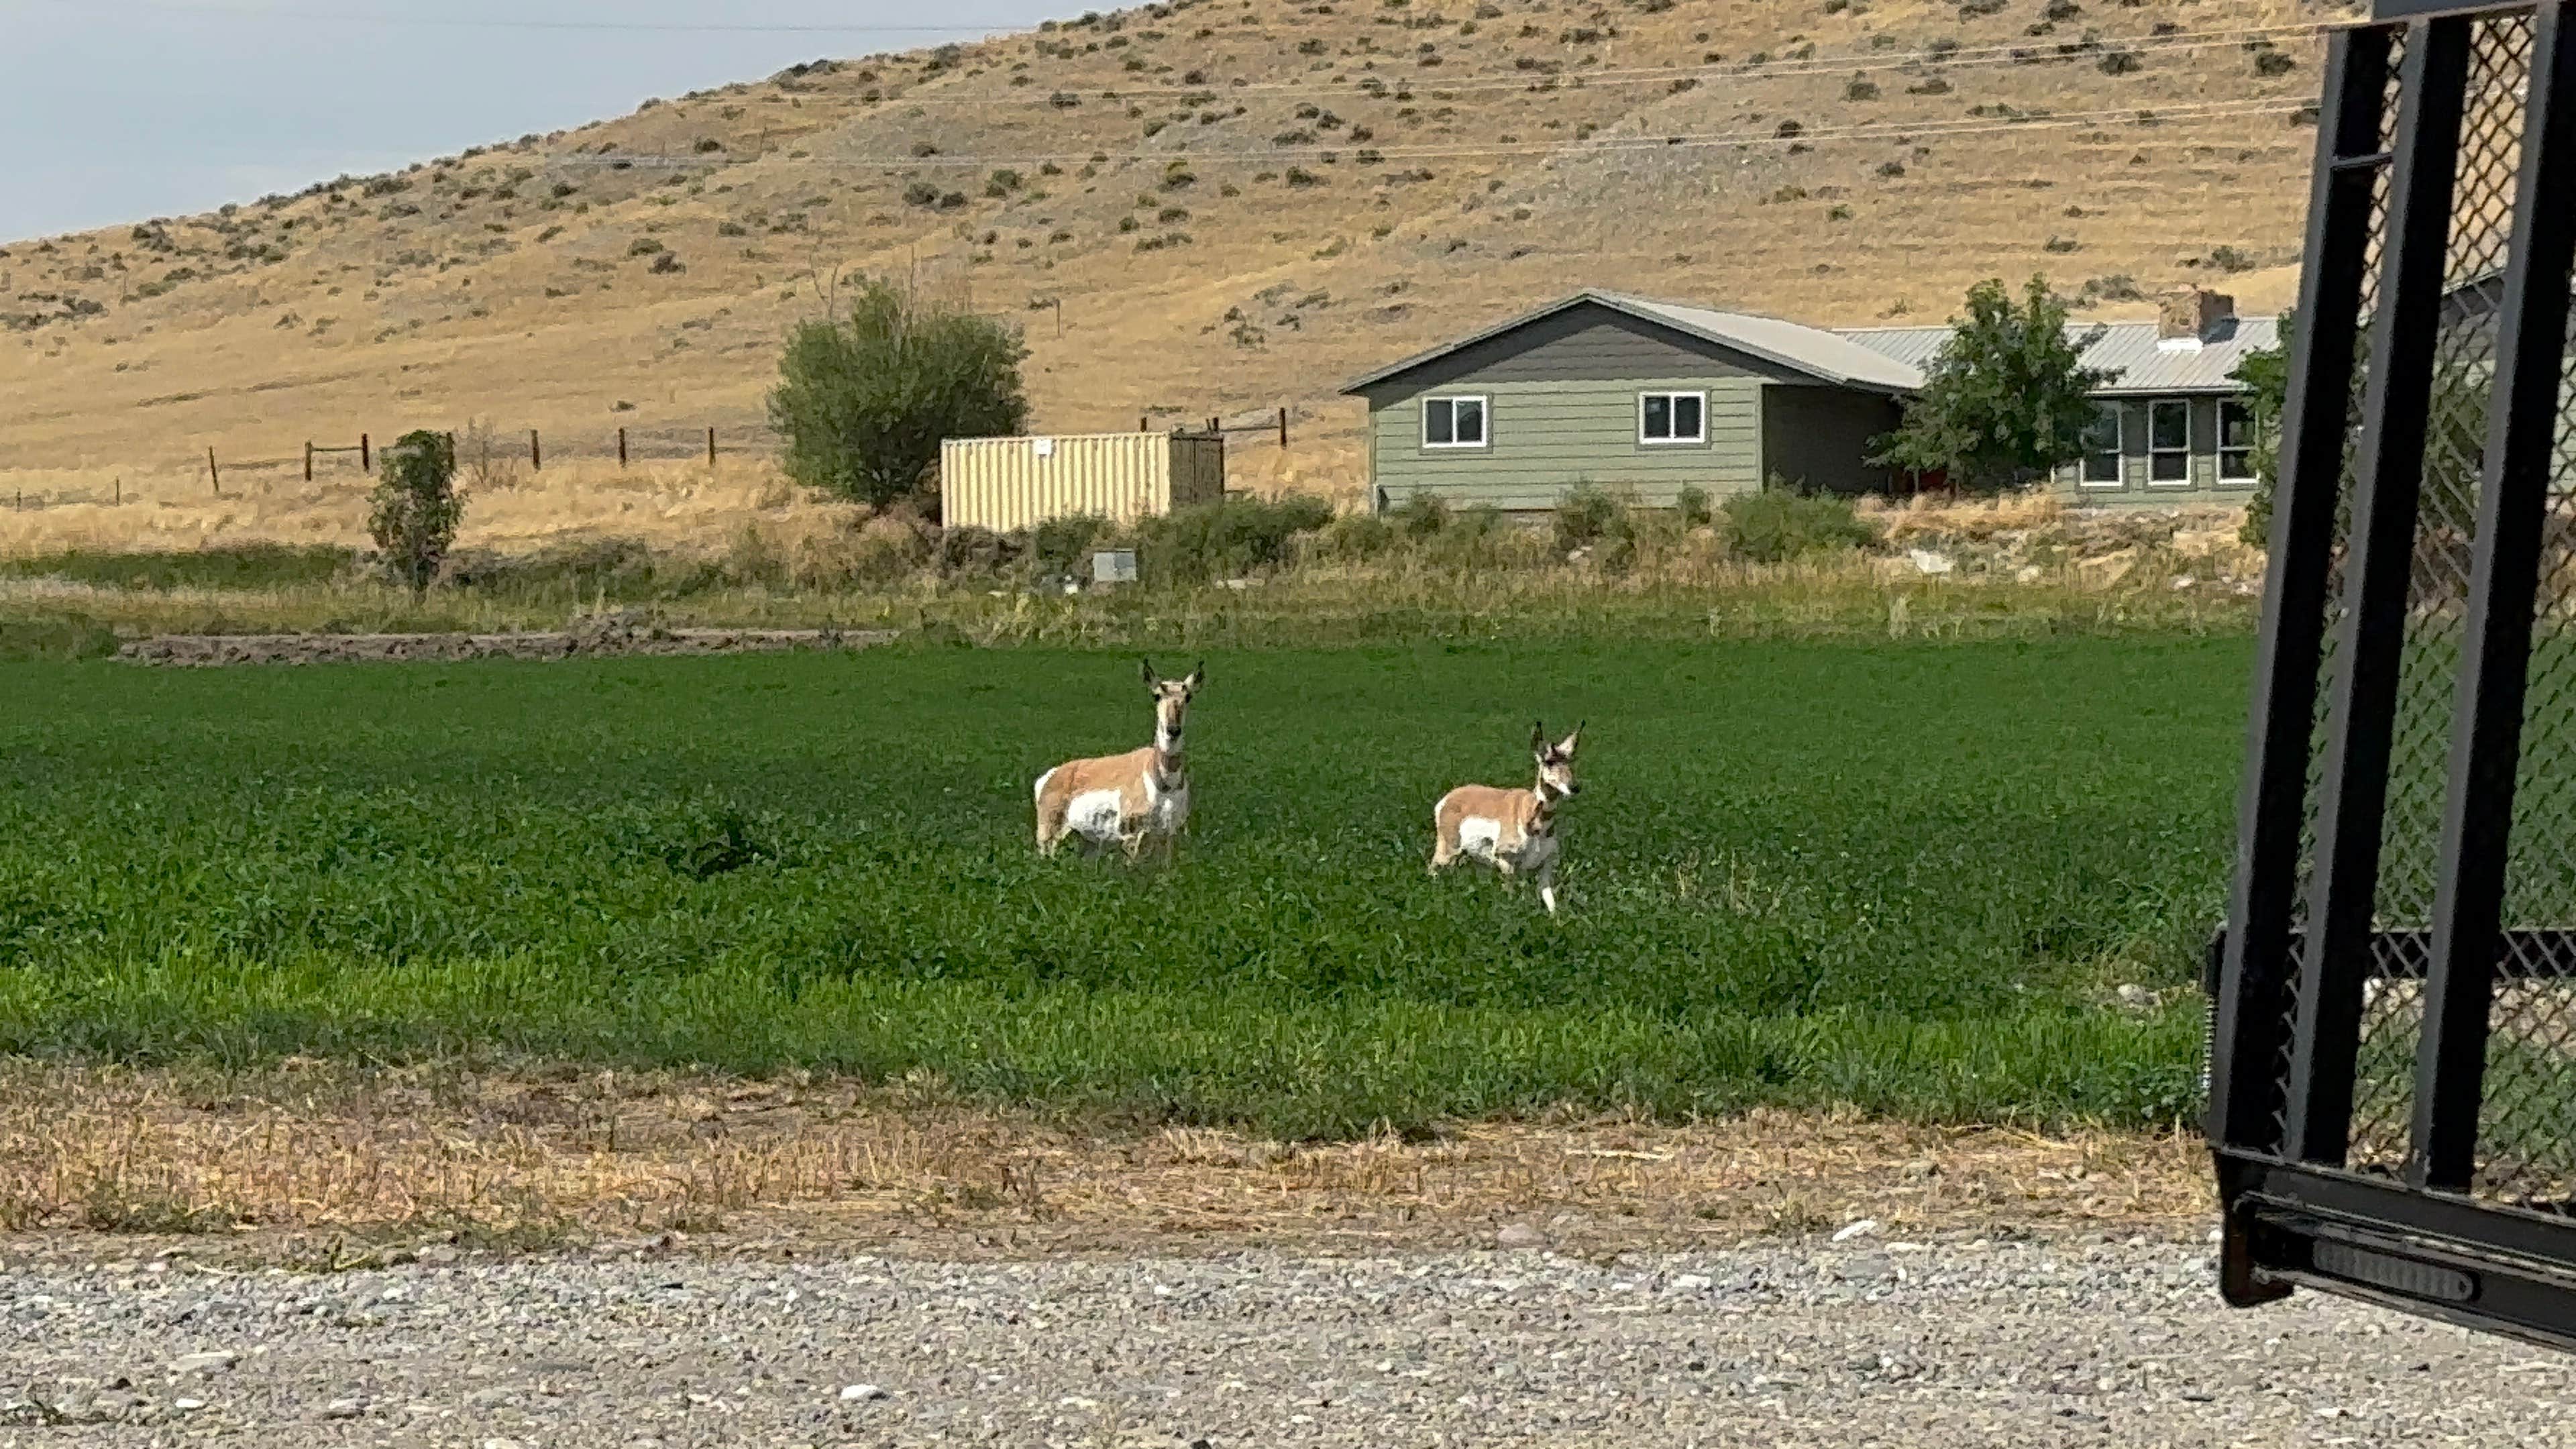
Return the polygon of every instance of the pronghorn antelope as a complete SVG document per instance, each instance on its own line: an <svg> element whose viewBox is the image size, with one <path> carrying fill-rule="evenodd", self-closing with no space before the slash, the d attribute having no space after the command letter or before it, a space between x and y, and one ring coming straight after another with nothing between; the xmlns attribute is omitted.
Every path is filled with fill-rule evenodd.
<svg viewBox="0 0 2576 1449"><path fill-rule="evenodd" d="M1168 861L1189 814L1190 793L1184 758L1183 727L1189 702L1205 678L1203 661L1181 680L1160 679L1147 661L1141 673L1155 705L1155 743L1120 755L1067 761L1043 773L1035 783L1036 841L1041 854L1052 855L1069 831L1101 845L1117 843L1134 859L1150 842L1159 844Z"/></svg>
<svg viewBox="0 0 2576 1449"><path fill-rule="evenodd" d="M1578 792L1572 765L1582 725L1551 746L1542 724L1534 723L1531 746L1537 765L1537 780L1531 790L1472 785L1460 786L1442 797L1435 807L1436 844L1429 867L1435 874L1463 855L1489 863L1506 878L1525 873L1535 878L1543 904L1552 915L1558 909L1553 875L1560 845L1554 833L1554 814L1560 802Z"/></svg>

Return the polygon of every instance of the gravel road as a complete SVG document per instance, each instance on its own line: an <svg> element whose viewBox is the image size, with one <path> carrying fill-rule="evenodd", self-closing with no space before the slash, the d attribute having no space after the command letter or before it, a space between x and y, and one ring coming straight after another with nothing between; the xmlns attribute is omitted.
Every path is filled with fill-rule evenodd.
<svg viewBox="0 0 2576 1449"><path fill-rule="evenodd" d="M2576 1423L2576 1361L2311 1295L2246 1314L2216 1304L2204 1245L2133 1240L1779 1245L1592 1263L1535 1249L1345 1259L1272 1253L968 1263L858 1257L786 1262L643 1252L440 1262L328 1275L211 1271L188 1263L11 1262L0 1278L0 1445L166 1444L232 1437L273 1444L463 1445L475 1449L613 1445L1409 1446L2425 1445L2562 1443Z"/></svg>

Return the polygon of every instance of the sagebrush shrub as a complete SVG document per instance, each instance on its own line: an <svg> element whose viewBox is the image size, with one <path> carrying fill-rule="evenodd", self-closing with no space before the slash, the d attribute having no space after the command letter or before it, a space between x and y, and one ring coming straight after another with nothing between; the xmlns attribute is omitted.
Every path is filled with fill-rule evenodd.
<svg viewBox="0 0 2576 1449"><path fill-rule="evenodd" d="M1730 496L1722 505L1737 556L1758 562L1780 562L1808 555L1865 547L1877 541L1876 527L1856 514L1850 499L1831 495L1804 493L1775 479L1772 487L1761 492Z"/></svg>

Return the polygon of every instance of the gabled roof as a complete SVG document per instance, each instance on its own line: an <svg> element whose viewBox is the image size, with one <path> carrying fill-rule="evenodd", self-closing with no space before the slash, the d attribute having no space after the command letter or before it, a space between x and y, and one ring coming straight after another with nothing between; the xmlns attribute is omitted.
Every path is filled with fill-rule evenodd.
<svg viewBox="0 0 2576 1449"><path fill-rule="evenodd" d="M2156 322L2069 323L2068 332L2078 337L2099 328L2101 333L2081 353L2084 365L2117 370L2117 377L2097 391L2102 397L2186 393L2229 393L2243 390L2229 375L2248 352L2270 349L2278 344L2277 317L2247 315L2222 322L2210 337L2195 347L2165 348ZM1849 329L1838 334L1855 343L1919 370L1928 365L1953 330L1944 325L1894 328Z"/></svg>
<svg viewBox="0 0 2576 1449"><path fill-rule="evenodd" d="M1830 331L1757 314L1728 312L1589 289L1353 379L1342 391L1354 393L1452 353L1582 305L1598 305L1826 382L1884 392L1905 392L1921 386L1920 366Z"/></svg>

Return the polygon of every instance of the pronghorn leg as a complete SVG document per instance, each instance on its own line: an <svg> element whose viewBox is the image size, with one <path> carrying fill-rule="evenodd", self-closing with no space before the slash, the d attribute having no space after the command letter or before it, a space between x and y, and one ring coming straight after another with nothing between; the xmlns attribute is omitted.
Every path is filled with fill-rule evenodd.
<svg viewBox="0 0 2576 1449"><path fill-rule="evenodd" d="M1042 809L1038 817L1036 827L1036 847L1041 856L1050 858L1056 854L1061 842L1064 831L1062 818L1051 819Z"/></svg>
<svg viewBox="0 0 2576 1449"><path fill-rule="evenodd" d="M1541 868L1536 876L1540 897L1545 908L1549 914L1554 915L1557 911L1557 899L1554 883L1554 873L1552 864Z"/></svg>
<svg viewBox="0 0 2576 1449"><path fill-rule="evenodd" d="M1429 863L1429 872L1436 875L1452 865L1457 857L1458 852L1450 841L1445 838L1440 838L1435 841L1435 848Z"/></svg>

